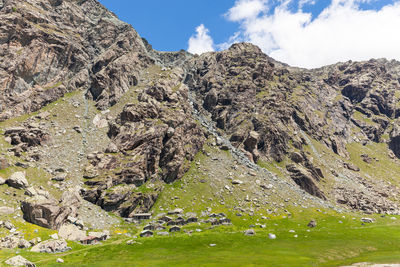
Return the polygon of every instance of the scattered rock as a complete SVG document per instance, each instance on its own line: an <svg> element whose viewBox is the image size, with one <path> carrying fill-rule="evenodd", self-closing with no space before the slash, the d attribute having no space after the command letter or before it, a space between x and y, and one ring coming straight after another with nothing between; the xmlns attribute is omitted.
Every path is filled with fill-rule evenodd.
<svg viewBox="0 0 400 267"><path fill-rule="evenodd" d="M80 126L74 126L73 128L76 132L80 134L81 132L82 134L82 130Z"/></svg>
<svg viewBox="0 0 400 267"><path fill-rule="evenodd" d="M360 168L353 164L349 163L344 163L343 166L348 169L353 171L358 172L360 171Z"/></svg>
<svg viewBox="0 0 400 267"><path fill-rule="evenodd" d="M255 230L253 229L249 229L245 231L244 234L244 235L249 236L254 236L255 234Z"/></svg>
<svg viewBox="0 0 400 267"><path fill-rule="evenodd" d="M268 234L269 239L276 239L276 235L271 233Z"/></svg>
<svg viewBox="0 0 400 267"><path fill-rule="evenodd" d="M362 154L361 157L363 161L369 164L372 163L372 159L369 155L365 154Z"/></svg>
<svg viewBox="0 0 400 267"><path fill-rule="evenodd" d="M361 221L365 223L373 223L374 221L374 219L365 217L366 218L361 218Z"/></svg>
<svg viewBox="0 0 400 267"><path fill-rule="evenodd" d="M308 224L307 226L311 228L313 228L317 226L317 222L315 220L311 220Z"/></svg>
<svg viewBox="0 0 400 267"><path fill-rule="evenodd" d="M64 260L60 258L57 258L56 262L59 263L64 263Z"/></svg>

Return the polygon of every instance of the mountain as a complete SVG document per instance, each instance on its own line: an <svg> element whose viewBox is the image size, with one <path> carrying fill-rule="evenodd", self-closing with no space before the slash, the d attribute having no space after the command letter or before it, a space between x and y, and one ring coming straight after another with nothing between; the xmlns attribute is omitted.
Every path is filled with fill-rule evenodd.
<svg viewBox="0 0 400 267"><path fill-rule="evenodd" d="M247 43L234 44L228 50L194 55L182 50L178 52L158 52L130 26L119 19L95 0L0 0L0 177L0 222L5 228L0 231L0 247L11 249L6 256L12 255L17 247L28 248L34 244L41 251L59 252L68 250L67 243L35 240L28 243L27 238L48 238L47 233L58 231L59 236L66 240L92 242L86 231L95 230L102 242L105 230L129 236L143 230L143 224L137 223L138 215L150 212L152 224L159 224L160 231L174 224L183 225L198 221L198 233L220 224L233 223L227 231L238 231L280 219L307 220L330 213L335 218L346 216L362 219L364 224L386 215L399 215L400 129L400 61L377 59L361 62L346 62L315 69L300 69L277 61L264 54L257 46ZM168 213L174 223L161 222ZM183 226L190 235L196 228Z"/></svg>

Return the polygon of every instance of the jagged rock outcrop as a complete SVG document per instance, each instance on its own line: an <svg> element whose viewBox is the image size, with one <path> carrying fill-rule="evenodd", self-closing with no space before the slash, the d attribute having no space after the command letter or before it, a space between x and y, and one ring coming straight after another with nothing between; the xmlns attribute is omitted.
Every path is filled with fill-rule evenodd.
<svg viewBox="0 0 400 267"><path fill-rule="evenodd" d="M320 167L315 167L308 159L303 149L307 146L313 146L311 139L318 141L342 158L349 160L350 154L346 145L354 142L363 144L387 142L396 156L400 154L400 144L397 123L393 121L399 116L399 108L395 103L400 100L399 92L400 63L396 61L388 61L383 59L364 62L346 62L311 70L289 67L270 58L254 45L244 43L232 45L227 51L206 53L191 60L191 70L186 82L196 95L195 105L205 115L210 114L217 127L221 129L235 146L244 150L251 160L274 161L280 162L288 159L302 166L287 165L287 174L301 187L309 193L324 199L331 193L322 191L318 181L324 176ZM374 192L370 191L364 197L371 203L374 198ZM386 207L373 209L392 211L391 205L379 205ZM357 183L357 178L354 174L347 177ZM347 201L338 201L352 207L356 206ZM293 149L303 151L302 153L292 153ZM356 165L349 163L344 167Z"/></svg>
<svg viewBox="0 0 400 267"><path fill-rule="evenodd" d="M89 157L90 164L87 168L86 181L87 188L82 192L85 199L97 204L109 211L116 211L123 216L129 217L138 211L147 211L152 207L159 193L159 189L155 189L153 193L146 193L134 192L135 187L139 187L151 179L158 179L168 183L172 182L181 177L188 170L190 162L198 151L202 148L205 138L203 131L191 115L188 98L188 89L182 82L184 75L183 71L178 68L171 71L165 71L157 82L149 87L138 95L138 102L125 105L117 120L111 123L108 135L111 139L111 145L107 150L121 151L118 156L112 155L97 154Z"/></svg>
<svg viewBox="0 0 400 267"><path fill-rule="evenodd" d="M40 0L3 0L0 12L1 25L0 30L0 89L2 93L0 97L0 119L2 120L29 112L38 110L45 105L56 100L66 93L76 90L89 90L89 95L97 101L99 109L115 104L125 91L137 83L139 73L142 68L153 62L148 55L142 40L131 26L121 21L112 13L95 0L79 1L66 0L62 1Z"/></svg>

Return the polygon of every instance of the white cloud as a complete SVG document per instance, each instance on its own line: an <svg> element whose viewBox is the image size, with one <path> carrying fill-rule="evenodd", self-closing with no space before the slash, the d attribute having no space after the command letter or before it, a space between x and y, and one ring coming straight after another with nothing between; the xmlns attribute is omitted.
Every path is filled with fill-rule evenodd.
<svg viewBox="0 0 400 267"><path fill-rule="evenodd" d="M239 0L237 1L236 1L234 6L230 9L229 10L226 15L227 18L232 21L236 21L245 19L249 19L257 17L260 13L267 10L267 0Z"/></svg>
<svg viewBox="0 0 400 267"><path fill-rule="evenodd" d="M333 0L321 13L318 17L312 19L312 14L303 12L301 7L306 4L312 4L313 1L307 0L300 1L298 10L290 10L288 6L293 0L280 0L281 3L269 12L265 1L259 0L239 0L227 13L227 19L240 23L240 32L231 37L231 41L218 46L224 48L230 43L240 40L251 42L259 46L266 53L276 59L291 65L311 68L348 60L367 60L371 58L379 58L383 57L400 60L400 36L397 32L400 28L400 1L390 5L385 6L379 10L364 10L360 9L360 3L370 2L372 0Z"/></svg>
<svg viewBox="0 0 400 267"><path fill-rule="evenodd" d="M205 52L214 51L214 44L213 40L209 35L209 30L202 24L196 28L196 34L189 39L188 44L188 52L192 53L193 54L201 54Z"/></svg>

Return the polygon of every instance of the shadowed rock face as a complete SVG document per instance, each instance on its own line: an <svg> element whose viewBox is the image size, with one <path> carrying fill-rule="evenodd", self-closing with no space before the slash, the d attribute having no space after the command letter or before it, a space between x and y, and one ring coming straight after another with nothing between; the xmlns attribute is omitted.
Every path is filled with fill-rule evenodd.
<svg viewBox="0 0 400 267"><path fill-rule="evenodd" d="M95 0L79 1L66 0L62 1L46 0L3 0L1 4L0 17L2 24L0 28L0 101L0 116L2 120L29 112L35 111L47 104L56 100L68 92L76 90L89 89L89 96L96 100L100 109L116 103L123 93L137 83L139 71L153 61L148 57L142 40L131 26L122 22Z"/></svg>

